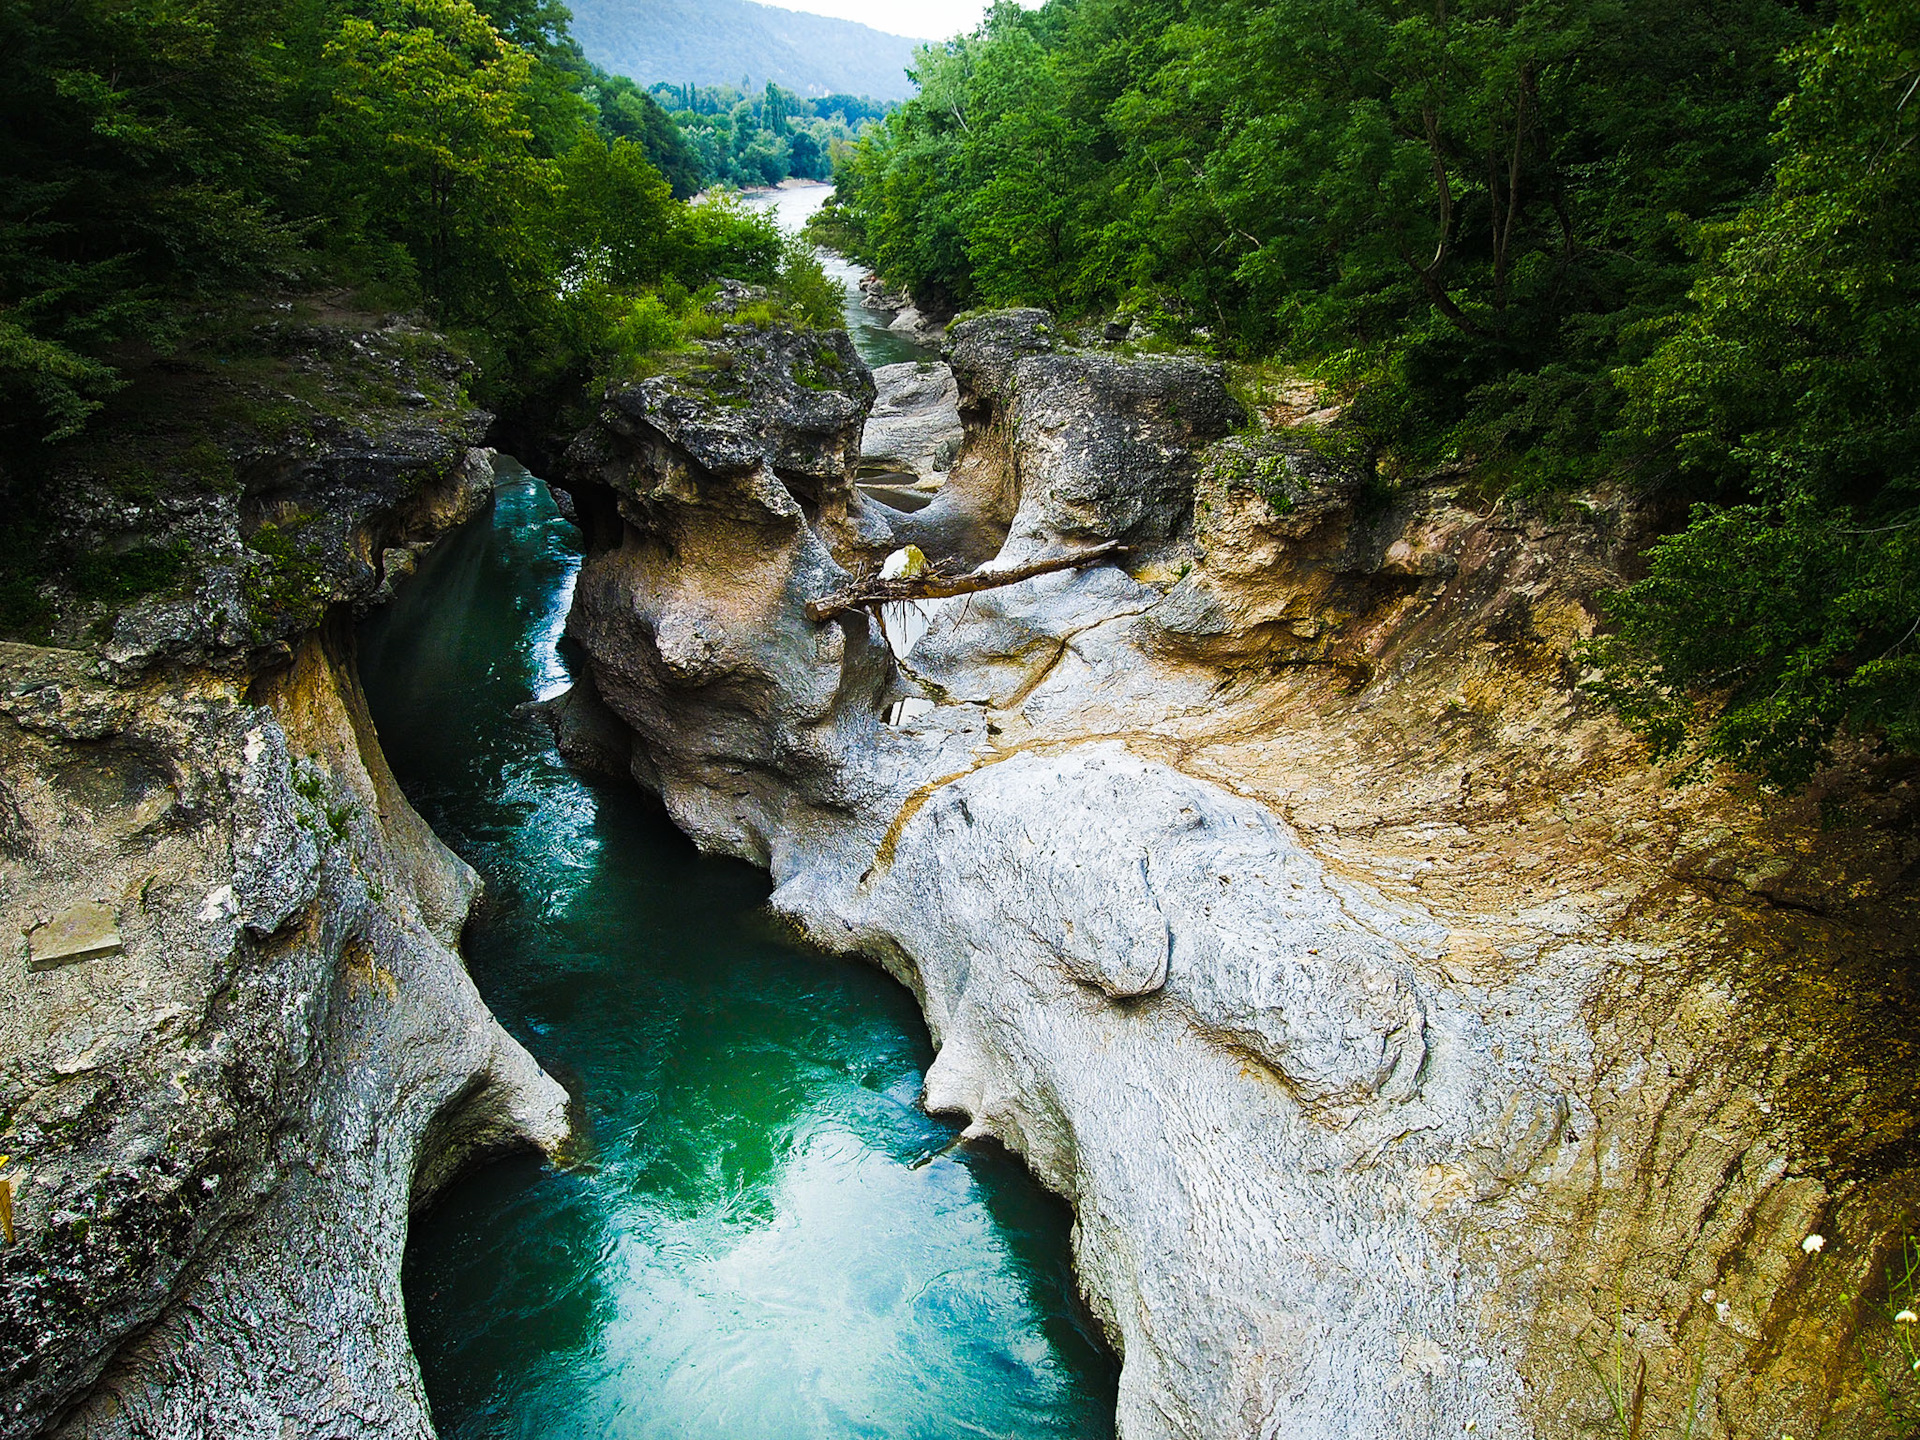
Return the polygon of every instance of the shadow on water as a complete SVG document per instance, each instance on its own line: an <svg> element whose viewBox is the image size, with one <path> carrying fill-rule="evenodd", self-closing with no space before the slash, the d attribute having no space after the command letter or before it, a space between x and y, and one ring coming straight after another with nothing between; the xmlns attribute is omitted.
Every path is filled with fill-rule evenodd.
<svg viewBox="0 0 1920 1440"><path fill-rule="evenodd" d="M766 878L744 864L702 856L635 793L575 776L515 706L567 683L556 643L578 562L572 535L538 482L504 466L493 511L442 546L360 640L364 681L386 754L407 792L442 837L486 876L488 891L465 936L474 978L498 1016L573 1093L583 1132L576 1166L562 1172L519 1156L471 1172L414 1223L404 1276L412 1334L443 1437L672 1437L676 1440L797 1440L801 1437L1111 1436L1116 1368L1075 1296L1068 1260L1069 1212L997 1148L948 1148L957 1130L916 1105L931 1047L911 996L877 969L786 942L765 917Z"/></svg>

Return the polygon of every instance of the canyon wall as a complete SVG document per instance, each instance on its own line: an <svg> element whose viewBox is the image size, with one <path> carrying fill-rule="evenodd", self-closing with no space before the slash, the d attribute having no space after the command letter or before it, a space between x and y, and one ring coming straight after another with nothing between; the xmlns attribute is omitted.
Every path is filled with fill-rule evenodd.
<svg viewBox="0 0 1920 1440"><path fill-rule="evenodd" d="M17 939L0 976L0 1143L12 1228L0 1260L0 1432L102 1437L432 1435L398 1284L408 1213L471 1156L512 1145L557 1146L566 1134L565 1094L485 1010L456 948L479 882L411 809L383 761L353 666L352 616L386 597L438 535L490 503L490 453L476 447L488 419L464 400L465 367L434 335L336 314L311 324L269 316L252 372L153 376L147 412L41 475L63 544L93 557L48 578L49 644L0 644L0 897ZM84 576L131 556L179 556L172 579L141 594L86 589Z"/></svg>
<svg viewBox="0 0 1920 1440"><path fill-rule="evenodd" d="M1070 345L1048 315L1024 310L964 321L948 340L965 440L935 501L910 515L878 503L856 483L870 384L842 338L739 328L676 368L613 393L556 482L589 543L569 622L591 678L548 709L563 748L583 764L633 777L701 844L769 867L776 906L823 946L872 956L915 990L938 1046L925 1101L1014 1149L1074 1207L1077 1274L1122 1358L1122 1437L1673 1434L1876 1434L1888 1423L1866 1368L1894 1355L1882 1269L1904 1238L1912 1171L1914 788L1895 766L1849 755L1812 795L1788 801L1730 781L1678 790L1581 690L1577 643L1648 536L1641 508L1605 492L1531 510L1478 494L1469 470L1383 486L1332 461L1285 409L1247 417L1206 363ZM934 603L912 650L866 612L815 623L805 609L909 541L952 573L1125 544L1125 558Z"/></svg>

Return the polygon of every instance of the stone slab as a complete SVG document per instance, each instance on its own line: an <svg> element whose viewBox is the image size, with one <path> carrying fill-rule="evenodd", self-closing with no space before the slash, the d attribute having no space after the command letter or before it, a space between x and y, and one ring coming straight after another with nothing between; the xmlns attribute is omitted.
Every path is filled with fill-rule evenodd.
<svg viewBox="0 0 1920 1440"><path fill-rule="evenodd" d="M52 919L29 931L28 970L45 971L84 961L122 954L124 946L117 929L116 916L110 908L91 902L79 902L64 909Z"/></svg>

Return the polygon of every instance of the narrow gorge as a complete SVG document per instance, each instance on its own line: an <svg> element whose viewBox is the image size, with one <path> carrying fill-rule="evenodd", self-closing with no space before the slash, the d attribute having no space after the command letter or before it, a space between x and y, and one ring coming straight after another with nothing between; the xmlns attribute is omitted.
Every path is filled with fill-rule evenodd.
<svg viewBox="0 0 1920 1440"><path fill-rule="evenodd" d="M1897 1440L1920 1431L1920 10L1910 1L834 0L842 19L735 1L559 0L20 0L0 14L0 1204L0 1440Z"/></svg>
<svg viewBox="0 0 1920 1440"><path fill-rule="evenodd" d="M723 1440L739 1434L941 1433L954 1428L1094 1440L1111 1434L1114 1368L1074 1291L1064 1209L998 1148L955 1144L960 1126L917 1105L931 1048L910 994L874 967L793 943L765 914L765 877L738 861L700 855L632 785L593 784L561 760L544 728L515 708L567 684L556 641L578 561L575 534L539 481L503 462L493 515L453 538L364 630L360 660L385 753L438 832L487 875L488 893L462 940L476 982L495 1012L569 1086L575 1132L558 1167L526 1155L467 1175L411 1223L403 1289L436 1429L441 1436L618 1434Z"/></svg>
<svg viewBox="0 0 1920 1440"><path fill-rule="evenodd" d="M1650 1434L1878 1436L1897 1336L1867 1295L1909 1238L1913 789L1902 773L1849 770L1792 804L1730 782L1680 789L1582 691L1575 647L1654 522L1621 494L1536 509L1476 501L1469 476L1441 472L1382 501L1298 424L1331 418L1307 390L1246 410L1212 362L1155 354L1019 309L961 319L933 358L870 367L845 333L737 323L609 394L542 483L485 450L458 359L427 331L356 314L262 319L263 371L191 382L232 402L221 453L174 451L157 498L113 492L106 471L70 471L71 521L199 557L189 591L75 611L56 645L4 647L4 887L23 933L7 975L5 1431L52 1436L878 1433L1268 1437L1616 1434L1627 1403ZM1099 560L941 600L808 610L881 571L978 577L1091 552Z"/></svg>

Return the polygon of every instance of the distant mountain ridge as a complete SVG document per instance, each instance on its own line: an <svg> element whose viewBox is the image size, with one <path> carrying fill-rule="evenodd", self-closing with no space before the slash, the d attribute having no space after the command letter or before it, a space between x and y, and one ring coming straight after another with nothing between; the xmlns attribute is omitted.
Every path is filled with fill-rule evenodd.
<svg viewBox="0 0 1920 1440"><path fill-rule="evenodd" d="M660 81L706 85L739 84L744 75L752 89L770 80L800 95L839 93L863 94L880 99L907 99L914 90L904 71L918 42L848 21L781 9L744 0L570 0L573 33L590 59L610 71L628 76L644 85Z"/></svg>

